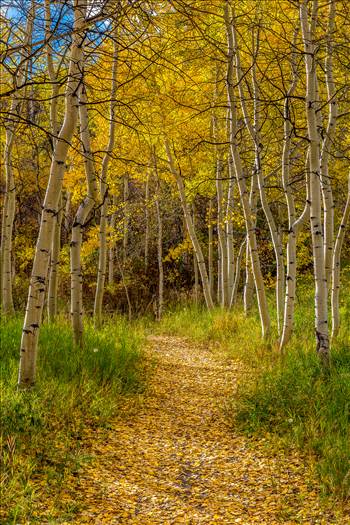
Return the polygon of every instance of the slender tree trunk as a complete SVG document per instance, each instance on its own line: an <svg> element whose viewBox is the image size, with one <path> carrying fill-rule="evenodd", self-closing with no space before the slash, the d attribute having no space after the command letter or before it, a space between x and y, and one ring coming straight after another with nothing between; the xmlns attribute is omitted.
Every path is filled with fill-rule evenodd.
<svg viewBox="0 0 350 525"><path fill-rule="evenodd" d="M213 266L213 236L212 213L212 198L209 202L208 217L208 273L210 292L213 298L214 285Z"/></svg>
<svg viewBox="0 0 350 525"><path fill-rule="evenodd" d="M333 77L333 36L335 24L336 8L336 4L335 0L331 0L329 4L329 17L328 30L327 53L325 62L326 82L328 98L329 114L328 122L325 136L322 143L320 164L321 172L321 187L323 199L324 213L324 250L325 272L328 288L331 284L332 262L334 238L334 205L331 179L329 175L329 156L332 145L336 127L337 113L337 102L334 78Z"/></svg>
<svg viewBox="0 0 350 525"><path fill-rule="evenodd" d="M18 383L20 388L28 388L35 383L36 364L38 339L46 290L48 269L54 231L54 219L57 214L65 167L65 163L69 147L77 122L79 102L78 97L79 89L82 79L82 53L84 37L83 25L85 20L86 4L83 0L75 0L74 7L74 29L72 36L71 54L68 75L66 94L65 99L66 103L64 121L58 137L52 159L49 179L44 200L39 233L34 258L22 335L20 356L19 375Z"/></svg>
<svg viewBox="0 0 350 525"><path fill-rule="evenodd" d="M226 2L225 9L225 19L228 43L228 58L227 83L228 99L231 119L230 142L231 152L244 216L249 246L250 255L255 286L257 295L263 338L269 334L271 325L262 273L260 263L255 229L249 205L249 198L246 185L246 180L244 174L240 156L236 137L237 127L237 110L234 89L233 79L234 57L234 42L232 16L232 12L230 12L230 6Z"/></svg>
<svg viewBox="0 0 350 525"><path fill-rule="evenodd" d="M318 2L313 0L312 22L310 27L308 20L307 0L303 0L300 7L300 16L305 56L306 80L306 110L309 144L310 184L310 217L312 241L315 285L315 316L316 348L322 362L325 366L329 366L330 356L329 346L327 286L325 270L325 262L323 245L321 197L320 174L320 141L317 123L317 116L318 104L316 98L316 50L314 42L315 34L314 30L317 18Z"/></svg>
<svg viewBox="0 0 350 525"><path fill-rule="evenodd" d="M80 95L79 106L80 128L80 136L86 176L87 188L87 194L77 211L72 228L72 237L70 246L71 264L71 318L73 331L74 341L76 345L82 345L83 341L83 294L82 289L83 281L81 263L81 249L83 230L91 212L97 203L98 193L93 156L91 149L89 126L86 91L84 85L82 85Z"/></svg>
<svg viewBox="0 0 350 525"><path fill-rule="evenodd" d="M159 200L160 194L160 185L159 180L157 175L157 192L155 202L158 229L157 244L158 273L158 299L157 316L157 320L160 321L162 316L164 299L164 280L163 257L163 251L162 247L163 243L163 232L162 219Z"/></svg>
<svg viewBox="0 0 350 525"><path fill-rule="evenodd" d="M340 326L339 300L340 284L340 269L341 251L350 214L350 175L349 173L348 190L347 200L346 202L343 214L336 238L332 262L332 283L331 300L332 322L332 339L336 338L338 334Z"/></svg>
<svg viewBox="0 0 350 525"><path fill-rule="evenodd" d="M63 213L62 192L61 193L58 206L59 207L57 215L55 218L54 232L52 246L50 261L48 292L48 298L47 309L49 322L53 322L57 314L58 279L59 257L61 245L61 229Z"/></svg>
<svg viewBox="0 0 350 525"><path fill-rule="evenodd" d="M251 261L249 243L247 240L246 245L246 252L245 259L246 257L245 268L245 281L243 293L243 298L244 312L247 317L253 305L254 291L255 290L254 279L251 266ZM249 206L251 213L252 218L252 222L254 229L256 228L257 216L258 189L257 180L253 172L250 190L249 201Z"/></svg>
<svg viewBox="0 0 350 525"><path fill-rule="evenodd" d="M306 201L304 209L298 220L296 214L294 198L290 182L290 157L293 131L291 119L290 104L291 98L295 90L297 82L297 72L293 56L292 66L293 72L293 78L284 103L284 142L282 156L282 182L285 195L288 213L287 265L284 312L282 333L280 341L280 351L284 348L291 338L294 322L294 315L296 286L297 264L297 240L298 234L309 213L309 162L307 153L305 171L306 169Z"/></svg>
<svg viewBox="0 0 350 525"><path fill-rule="evenodd" d="M147 273L149 262L149 238L150 234L149 227L149 173L147 173L145 184L145 241L144 256L144 260L145 272Z"/></svg>
<svg viewBox="0 0 350 525"><path fill-rule="evenodd" d="M234 301L233 297L234 293L235 273L234 241L233 218L234 210L233 201L234 181L234 177L231 160L229 159L228 165L229 181L227 196L226 219L226 233L227 255L228 290L227 292L228 300L228 306L232 305Z"/></svg>
<svg viewBox="0 0 350 525"><path fill-rule="evenodd" d="M56 145L59 132L58 115L58 104L59 84L57 81L57 74L55 70L52 53L51 40L52 36L51 23L50 0L45 0L45 30L47 63L49 76L52 87L50 105L50 124L52 136L52 151L54 151ZM61 245L61 229L63 212L62 211L62 189L59 199L59 211L55 219L55 223L49 270L48 296L47 307L48 318L49 322L53 322L57 314L58 271L59 265L59 257Z"/></svg>
<svg viewBox="0 0 350 525"><path fill-rule="evenodd" d="M214 307L210 289L209 281L204 258L202 250L196 234L186 196L184 184L182 177L175 167L175 166L168 141L166 138L165 143L166 151L171 172L175 178L178 188L186 225L192 244L198 264L199 272L200 272L204 296L208 310Z"/></svg>
<svg viewBox="0 0 350 525"><path fill-rule="evenodd" d="M102 201L100 220L99 237L99 255L94 310L94 321L96 327L100 327L102 320L102 309L105 284L107 261L107 215L109 202L107 178L110 159L112 154L115 142L115 114L116 108L117 76L118 46L115 34L112 73L110 100L110 115L109 138L106 150L102 162L100 185L100 190Z"/></svg>
<svg viewBox="0 0 350 525"><path fill-rule="evenodd" d="M108 282L111 286L114 282L114 270L115 248L115 242L113 237L115 228L116 217L116 213L114 210L110 219L109 229L110 231L109 247L108 254ZM116 198L117 197L113 196L113 206L116 206Z"/></svg>
<svg viewBox="0 0 350 525"><path fill-rule="evenodd" d="M243 254L244 249L246 245L246 237L242 242L236 259L235 272L234 284L232 292L230 307L231 308L236 304L239 284L241 271L241 265Z"/></svg>
<svg viewBox="0 0 350 525"><path fill-rule="evenodd" d="M220 292L219 301L222 307L228 306L228 260L226 236L224 221L223 204L224 206L223 197L222 170L223 170L221 159L217 159L216 181L217 201L217 225L219 254L220 265L218 268L218 280L220 280Z"/></svg>
<svg viewBox="0 0 350 525"><path fill-rule="evenodd" d="M128 241L129 219L129 176L125 175L123 178L123 191L124 209L123 232L123 258L122 262L124 267L125 267L127 257Z"/></svg>
<svg viewBox="0 0 350 525"><path fill-rule="evenodd" d="M14 314L13 291L13 263L12 242L16 205L16 187L13 169L12 155L16 134L16 123L10 120L5 125L4 169L5 173L5 192L3 206L1 237L1 255L0 259L1 275L1 306L3 315L9 316ZM28 62L26 62L30 56L31 51L33 27L35 15L35 3L33 0L27 18L23 50L19 58L22 63L14 80L16 87L21 87L25 80L28 67ZM12 97L10 109L11 120L16 113L19 117L23 109L23 103L16 90Z"/></svg>

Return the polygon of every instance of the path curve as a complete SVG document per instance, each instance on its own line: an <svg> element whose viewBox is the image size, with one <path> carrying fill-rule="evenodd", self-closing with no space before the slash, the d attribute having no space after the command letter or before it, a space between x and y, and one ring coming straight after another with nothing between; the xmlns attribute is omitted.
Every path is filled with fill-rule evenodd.
<svg viewBox="0 0 350 525"><path fill-rule="evenodd" d="M147 353L156 363L153 379L144 402L131 418L118 417L102 440L97 437L91 444L96 460L84 470L79 483L79 499L83 500L83 511L73 522L77 524L125 525L228 524L322 524L341 523L321 510L311 474L297 454L272 453L264 439L251 439L235 433L227 427L223 407L229 395L233 393L240 372L238 363L225 361L209 350L177 337L151 336Z"/></svg>

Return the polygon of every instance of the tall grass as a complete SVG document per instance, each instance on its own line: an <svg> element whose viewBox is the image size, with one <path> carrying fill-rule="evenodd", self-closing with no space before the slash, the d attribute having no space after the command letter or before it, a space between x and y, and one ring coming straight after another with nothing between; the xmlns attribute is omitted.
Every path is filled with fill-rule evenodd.
<svg viewBox="0 0 350 525"><path fill-rule="evenodd" d="M231 312L225 312L218 308L210 312L203 308L178 308L164 317L158 330L174 335L185 336L199 343L212 343L213 351L218 351L230 357L239 359L243 365L238 389L228 402L227 415L234 429L251 434L269 433L288 445L297 446L314 460L323 492L334 495L344 501L350 498L350 296L343 293L341 306L342 326L339 336L332 346L332 363L330 373L325 374L316 355L313 324L313 292L309 283L305 282L299 285L294 336L286 351L285 357L280 356L278 349L275 321L272 336L269 341L262 341L257 311L253 311L247 319L239 308ZM271 314L276 315L271 303Z"/></svg>
<svg viewBox="0 0 350 525"><path fill-rule="evenodd" d="M34 390L29 392L18 391L16 386L18 370L19 347L22 323L20 317L1 321L1 420L1 483L2 511L0 522L17 524L20 519L35 521L39 499L49 495L56 498L56 509L61 517L73 510L65 508L59 500L60 487L64 485L67 472L78 472L81 463L87 459L86 455L80 444L85 433L96 427L107 424L109 419L116 411L122 395L139 391L143 388L142 348L143 336L120 318L112 320L102 329L97 331L89 324L86 329L83 348L74 347L70 326L63 320L43 327L40 335L37 384Z"/></svg>

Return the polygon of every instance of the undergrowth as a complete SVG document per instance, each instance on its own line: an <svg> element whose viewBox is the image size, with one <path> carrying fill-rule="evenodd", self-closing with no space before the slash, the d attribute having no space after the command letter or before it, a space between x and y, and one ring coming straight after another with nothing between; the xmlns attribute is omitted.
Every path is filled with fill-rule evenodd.
<svg viewBox="0 0 350 525"><path fill-rule="evenodd" d="M183 336L204 344L211 344L213 351L223 352L230 358L239 359L242 363L242 371L237 392L227 402L227 415L233 427L251 435L270 434L272 439L276 438L287 446L298 446L303 454L310 456L316 467L322 492L345 501L350 498L350 297L343 293L341 309L342 326L339 336L332 346L332 363L330 373L325 374L316 355L313 331L313 292L309 283L300 283L298 290L298 302L296 312L294 335L283 358L278 351L276 322L273 323L272 337L267 341L262 341L257 311L253 310L247 319L240 307L228 313L219 308L209 311L202 307L178 308L164 317L158 329L168 334ZM277 315L271 306L271 317Z"/></svg>
<svg viewBox="0 0 350 525"><path fill-rule="evenodd" d="M60 489L64 484L67 471L78 473L81 464L90 459L80 445L84 434L107 424L110 417L116 413L122 395L140 391L143 387L144 375L141 349L143 338L137 330L133 329L121 318L116 318L97 332L91 324L86 327L83 348L74 347L70 326L65 320L43 326L40 334L37 384L31 392L17 391L18 359L22 322L21 318L11 318L1 322L1 454L1 506L0 523L17 523L23 520L34 522L42 499L51 499L55 511L62 518L78 509L66 508L59 498Z"/></svg>

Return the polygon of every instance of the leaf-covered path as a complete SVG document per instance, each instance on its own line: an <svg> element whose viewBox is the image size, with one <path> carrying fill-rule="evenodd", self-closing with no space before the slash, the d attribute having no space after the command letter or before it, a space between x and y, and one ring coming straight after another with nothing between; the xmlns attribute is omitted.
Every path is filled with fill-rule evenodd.
<svg viewBox="0 0 350 525"><path fill-rule="evenodd" d="M222 409L240 374L239 364L222 360L208 349L190 344L181 338L156 336L150 339L149 355L157 360L153 378L144 402L131 418L121 417L114 421L108 433L97 433L91 443L92 453L98 457L83 473L75 483L75 489L83 501L83 510L73 521L80 524L138 524L142 525L173 524L272 524L323 523L341 523L321 509L311 474L298 455L271 451L264 439L254 440L235 433L227 425ZM65 489L71 493L71 484Z"/></svg>

